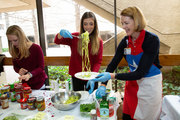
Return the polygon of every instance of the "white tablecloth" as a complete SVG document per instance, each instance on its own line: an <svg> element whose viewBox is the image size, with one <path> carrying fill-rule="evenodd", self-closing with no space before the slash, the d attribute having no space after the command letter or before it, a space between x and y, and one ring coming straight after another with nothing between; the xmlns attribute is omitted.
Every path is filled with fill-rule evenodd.
<svg viewBox="0 0 180 120"><path fill-rule="evenodd" d="M180 96L176 95L166 95L165 97L164 95L162 107L162 111L160 119L163 120L180 120Z"/></svg>
<svg viewBox="0 0 180 120"><path fill-rule="evenodd" d="M75 108L71 110L67 111L62 111L56 109L56 107L55 109L51 103L51 99L50 101L51 96L55 94L55 92L53 91L38 90L34 90L32 93L32 96L36 96L34 97L41 96L45 96L46 108L43 112L46 112L47 117L48 115L48 120L63 120L64 116L68 115L72 115L76 118L73 120L87 120L91 119L89 117L85 117L80 114L80 104ZM37 110L31 110L27 109L23 110L20 108L20 103L14 102L9 102L9 108L5 109L0 108L0 120L1 120L6 116L12 113L18 114L26 116L38 114L36 113L40 112L36 109ZM116 115L112 116L114 117L111 117L112 120L115 120ZM79 102L81 103L85 102L83 101ZM100 118L97 119L100 120ZM86 99L85 101L87 101ZM24 120L23 118L22 120Z"/></svg>

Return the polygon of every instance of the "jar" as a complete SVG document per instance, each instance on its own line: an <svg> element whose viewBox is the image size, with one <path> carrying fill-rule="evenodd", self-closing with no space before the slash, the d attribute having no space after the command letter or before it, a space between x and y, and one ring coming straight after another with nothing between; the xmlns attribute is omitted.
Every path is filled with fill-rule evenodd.
<svg viewBox="0 0 180 120"><path fill-rule="evenodd" d="M29 97L27 101L27 106L29 110L35 110L36 108L35 103L36 105L36 97Z"/></svg>
<svg viewBox="0 0 180 120"><path fill-rule="evenodd" d="M41 96L39 96L36 100L36 104L38 111L42 111L45 110L46 105L45 107L45 101L43 97Z"/></svg>
<svg viewBox="0 0 180 120"><path fill-rule="evenodd" d="M10 86L7 86L7 85L1 88L1 94L7 94L7 96L10 100Z"/></svg>
<svg viewBox="0 0 180 120"><path fill-rule="evenodd" d="M16 98L17 102L20 102L21 99L23 99L23 95L22 86L21 85L17 85L15 86Z"/></svg>
<svg viewBox="0 0 180 120"><path fill-rule="evenodd" d="M27 98L28 100L30 93L31 95L32 91L31 87L24 87L23 92L24 90L24 98Z"/></svg>
<svg viewBox="0 0 180 120"><path fill-rule="evenodd" d="M1 100L2 109L5 109L9 107L9 103L8 99L7 94L2 94L0 98Z"/></svg>
<svg viewBox="0 0 180 120"><path fill-rule="evenodd" d="M1 105L1 98L0 100L0 107ZM0 92L0 98L2 94Z"/></svg>
<svg viewBox="0 0 180 120"><path fill-rule="evenodd" d="M24 98L20 100L20 103L21 109L26 109L27 107L27 98Z"/></svg>
<svg viewBox="0 0 180 120"><path fill-rule="evenodd" d="M94 110L93 108L90 112L90 120L97 120L97 116L95 108Z"/></svg>

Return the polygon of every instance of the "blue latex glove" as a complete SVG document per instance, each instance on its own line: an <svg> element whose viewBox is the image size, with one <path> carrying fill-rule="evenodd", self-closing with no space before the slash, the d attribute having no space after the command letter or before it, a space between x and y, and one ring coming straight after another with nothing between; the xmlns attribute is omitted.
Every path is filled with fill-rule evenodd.
<svg viewBox="0 0 180 120"><path fill-rule="evenodd" d="M111 76L109 72L106 72L98 74L96 78L89 81L101 82L105 82L111 79Z"/></svg>
<svg viewBox="0 0 180 120"><path fill-rule="evenodd" d="M90 95L94 90L95 81L89 80L86 85L86 90L90 85L90 88L88 92L89 92Z"/></svg>
<svg viewBox="0 0 180 120"><path fill-rule="evenodd" d="M60 35L65 38L69 38L73 39L72 35L71 34L68 30L62 29L60 31Z"/></svg>
<svg viewBox="0 0 180 120"><path fill-rule="evenodd" d="M103 98L101 97L106 95L106 87L104 86L100 86L96 91L96 97L98 97Z"/></svg>

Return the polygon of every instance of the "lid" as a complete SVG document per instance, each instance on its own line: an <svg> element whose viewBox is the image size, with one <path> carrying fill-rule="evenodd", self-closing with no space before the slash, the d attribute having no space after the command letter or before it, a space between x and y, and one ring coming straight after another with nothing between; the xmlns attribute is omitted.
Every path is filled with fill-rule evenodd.
<svg viewBox="0 0 180 120"><path fill-rule="evenodd" d="M21 89L22 87L22 86L18 84L18 85L15 86L16 89Z"/></svg>
<svg viewBox="0 0 180 120"><path fill-rule="evenodd" d="M7 94L2 94L0 98L6 98L7 96Z"/></svg>
<svg viewBox="0 0 180 120"><path fill-rule="evenodd" d="M92 113L90 114L96 114L96 110L94 109L93 108L90 112Z"/></svg>
<svg viewBox="0 0 180 120"><path fill-rule="evenodd" d="M4 87L9 87L7 88L11 87L8 85L4 85Z"/></svg>
<svg viewBox="0 0 180 120"><path fill-rule="evenodd" d="M43 101L44 100L43 96L40 96L35 100L39 101Z"/></svg>
<svg viewBox="0 0 180 120"><path fill-rule="evenodd" d="M5 90L9 89L9 86L5 86L1 88L1 90Z"/></svg>
<svg viewBox="0 0 180 120"><path fill-rule="evenodd" d="M24 90L30 90L32 88L30 87L24 87Z"/></svg>
<svg viewBox="0 0 180 120"><path fill-rule="evenodd" d="M28 102L34 102L36 99L36 97L30 97L29 99L28 97Z"/></svg>

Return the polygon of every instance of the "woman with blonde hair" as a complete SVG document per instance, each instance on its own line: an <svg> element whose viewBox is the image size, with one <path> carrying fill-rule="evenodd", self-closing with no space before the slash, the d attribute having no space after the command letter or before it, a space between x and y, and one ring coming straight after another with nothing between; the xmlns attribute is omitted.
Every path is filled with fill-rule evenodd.
<svg viewBox="0 0 180 120"><path fill-rule="evenodd" d="M76 37L72 37L74 36L78 36L83 33L87 31L89 33L89 37L90 41L88 45L89 57L91 69L91 71L96 72L98 72L99 71L102 59L103 47L103 43L102 39L99 38L98 30L98 26L96 18L93 12L85 12L82 17L81 19L80 26L80 32L75 32L71 34L68 30L62 29L61 28L60 33L57 34L54 41L57 44L62 44L70 46L71 52L71 56L69 66L69 73L72 77L72 83L74 92L75 91L84 90L85 86L87 82L79 79L74 76L76 74L74 73L82 72L82 40L84 39L80 39ZM95 88L97 88L98 84L96 82ZM88 90L89 88L85 89Z"/></svg>
<svg viewBox="0 0 180 120"><path fill-rule="evenodd" d="M31 42L26 36L22 29L18 26L17 25L13 25L9 27L8 28L6 32L7 40L8 38L9 51L12 57L13 65L15 72L16 72L20 75L19 80L23 82L21 83L26 83L33 89L44 89L45 87L44 83L47 78L47 75L45 74L44 65L44 56L42 50L40 46Z"/></svg>
<svg viewBox="0 0 180 120"><path fill-rule="evenodd" d="M115 55L110 63L107 67L106 72L102 73L97 76L100 78L93 79L88 81L90 85L96 82L102 82L102 85L98 88L96 92L96 96L101 97L106 94L106 85L109 79L113 79L122 80L126 81L123 103L123 120L135 120L133 119L142 120L158 120L160 115L161 110L162 96L162 74L160 70L161 66L159 60L159 53L160 41L157 35L145 30L146 23L143 15L141 11L138 7L129 7L122 10L121 14L121 19L122 27L125 31L127 35L125 36L119 44ZM124 56L127 62L131 72L125 73L113 73Z"/></svg>

